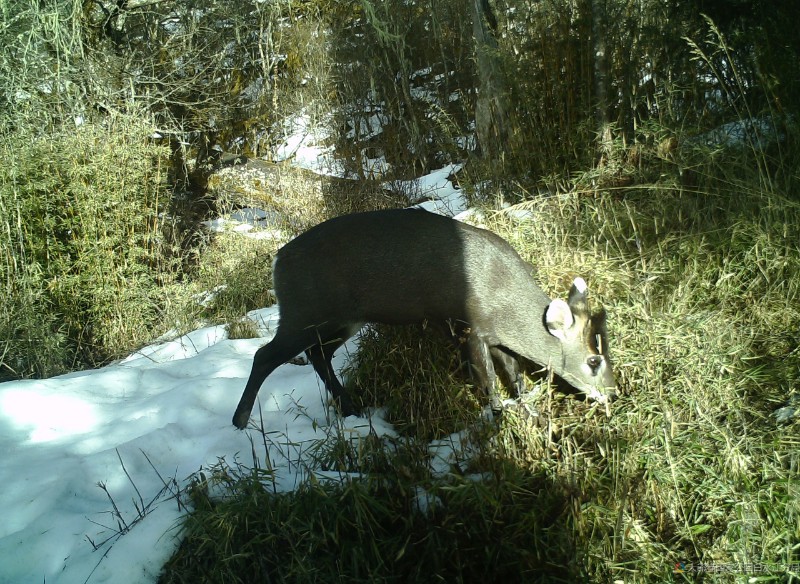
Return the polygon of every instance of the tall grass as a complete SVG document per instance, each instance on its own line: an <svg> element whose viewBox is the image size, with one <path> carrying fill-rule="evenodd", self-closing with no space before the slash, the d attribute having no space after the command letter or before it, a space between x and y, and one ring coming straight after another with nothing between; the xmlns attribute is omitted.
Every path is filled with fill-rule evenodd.
<svg viewBox="0 0 800 584"><path fill-rule="evenodd" d="M625 4L609 6L610 85L612 137L594 148L590 3L517 3L513 10L500 10L500 47L514 107L509 116L515 138L499 196L528 202L500 213L487 211L486 225L505 237L538 268L537 280L553 296L563 296L577 274L588 280L592 297L606 306L621 397L610 414L545 386L493 425L480 422L481 397L472 394L449 347L415 329L367 334L349 377L361 405L382 405L403 438L354 443L345 432L309 449L308 470L336 470L350 479L335 483L311 479L295 493L275 494L269 471L214 470L232 491L223 501L208 496L202 480L190 491L195 510L186 520L183 546L164 571L163 582L317 581L714 582L800 580L800 502L797 417L779 423L772 413L796 393L800 376L800 223L797 131L791 116L769 116L779 128L769 141L750 131L738 146L704 141L703 130L733 119L746 125L763 112L780 115L792 102L797 56L789 43L745 40L736 53L713 23L700 21L690 4L643 3L638 16ZM167 203L165 152L151 141L152 128L140 121L160 111L166 121L184 120L196 132L220 131L220 142L258 155L268 150L287 108L306 103L306 114L328 119L323 105L337 100L348 170L363 175L363 160L383 153L399 177L467 158L474 94L472 32L460 2L396 3L271 4L255 12L261 31L248 31L250 8L232 28L186 27L190 50L161 23L176 10L191 24L199 14L193 4L132 9L119 32L133 49L109 48L104 26L81 27L106 11L69 2L48 8L24 1L1 32L10 57L0 63L4 91L0 148L0 377L46 375L103 362L163 332L175 290L219 289L211 305L181 307L185 327L200 319L232 319L268 301L268 257L275 246L221 234L199 252L198 266L176 287L161 228ZM315 198L314 215L360 208L362 191L341 184ZM470 446L444 471L434 468L429 442L456 431ZM125 56L157 64L162 79L126 78L127 66L109 66ZM761 49L784 56L781 67L747 63ZM132 109L160 86L145 115L114 114L115 105ZM490 170L475 164L471 180L486 197L497 191L483 182ZM174 58L163 59L144 30L158 31ZM253 78L273 85L243 109ZM215 52L192 41L215 30ZM270 176L264 182L270 195L290 187ZM306 212L298 227L311 217L307 197L287 205ZM206 20L231 9L209 1ZM244 45L236 60L218 58ZM331 37L316 16L328 15ZM380 135L370 123L384 117Z"/></svg>
<svg viewBox="0 0 800 584"><path fill-rule="evenodd" d="M590 550L584 568L593 579L623 578L627 581L667 581L676 563L705 564L722 572L704 576L725 582L757 563L770 564L763 575L782 580L789 570L797 571L798 501L796 431L777 424L771 415L797 383L800 364L794 323L799 316L800 254L797 247L798 204L775 193L748 191L734 193L725 189L700 195L675 192L627 192L624 200L569 198L571 225L558 218L565 202L539 201L526 206L538 216L550 219L536 223L543 239L558 245L537 247L551 252L536 255L542 274L562 273L566 264L587 277L610 311L619 381L624 398L608 421L555 401L556 415L548 417L558 449L547 448L548 438L527 435L527 442L510 441L514 458L536 444L533 466L548 465L553 473L573 482L586 499L571 517L578 538Z"/></svg>
<svg viewBox="0 0 800 584"><path fill-rule="evenodd" d="M297 462L310 468L362 474L336 484L312 479L294 494L275 494L269 476L232 477L240 491L223 501L209 499L203 489L193 491L197 509L187 520L184 544L165 570L163 582L206 581L342 581L689 582L800 582L800 504L798 415L780 422L774 413L796 393L800 379L800 201L798 197L797 134L790 124L766 142L751 134L739 143L722 144L659 124L654 118L637 127L637 141L610 141L596 163L578 173L517 183L517 196L527 202L501 212L487 211L486 226L506 237L537 269L536 278L552 297L565 295L574 276L586 278L592 298L608 309L611 347L621 398L607 412L544 386L526 398L525 408L512 408L494 425L481 422L480 401L455 372L459 364L431 338L414 330L368 333L350 372L351 386L361 404L382 406L404 437L354 447L343 434L307 450L339 454ZM723 60L728 68L710 87L728 90L729 117L746 125L754 115L751 86L741 81L722 35L711 25L706 41L685 47L711 76ZM429 441L455 431L470 444L444 472L435 466ZM553 169L573 168L585 158L563 149L563 133L549 133L539 162ZM662 122L685 106L676 87L667 86ZM588 141L580 119L565 120L574 144ZM549 109L527 99L520 107L538 110L545 126ZM525 191L544 184L547 192L536 197Z"/></svg>
<svg viewBox="0 0 800 584"><path fill-rule="evenodd" d="M35 139L25 133L7 135L0 143L0 206L3 218L0 273L4 289L2 301L3 376L44 376L98 363L121 354L152 338L162 302L159 289L170 272L164 261L166 247L161 235L162 212L168 203L164 165L167 153L149 139L153 129L135 118L121 117L107 127L89 125Z"/></svg>
<svg viewBox="0 0 800 584"><path fill-rule="evenodd" d="M336 483L310 481L291 493L268 494L262 483L251 479L238 482L239 497L221 502L210 501L201 488L193 491L197 511L189 521L183 547L166 568L161 582L222 581L246 582L261 581L301 583L308 582L367 582L494 581L498 578L539 582L570 582L570 572L562 564L569 563L572 547L559 520L563 498L552 493L545 479L507 467L511 480L483 482L455 476L445 483L418 489L407 483L399 465L389 465L383 473ZM528 541L525 550L509 542ZM216 526L224 528L224 538Z"/></svg>
<svg viewBox="0 0 800 584"><path fill-rule="evenodd" d="M536 278L552 296L564 296L574 275L586 277L593 300L606 306L621 399L613 404L609 418L603 410L546 387L523 409L510 409L496 426L480 424L480 403L455 371L458 366L445 342L413 330L365 337L350 380L363 405L381 405L404 436L398 444L372 444L384 455L366 455L363 446L353 450L342 435L324 448L347 460L339 467L327 457L323 467L362 472L363 478L335 484L311 481L294 494L275 495L267 482L244 478L238 485L248 493L218 503L202 499L188 523L184 545L166 570L163 582L188 581L202 573L209 581L481 581L504 578L515 581L732 582L755 577L767 582L791 582L800 579L800 496L797 418L780 424L772 414L797 390L800 355L796 323L800 318L800 204L781 190L763 190L754 151L738 151L723 159L709 155L701 165L692 151L686 154L696 176L690 190L673 181L593 196L578 191L532 200L511 209L487 214L486 225L510 240L538 269ZM428 440L459 430L472 443L472 456L453 464L449 473L432 472ZM425 513L417 509L420 493L435 505ZM791 184L798 179L774 174L772 184Z"/></svg>

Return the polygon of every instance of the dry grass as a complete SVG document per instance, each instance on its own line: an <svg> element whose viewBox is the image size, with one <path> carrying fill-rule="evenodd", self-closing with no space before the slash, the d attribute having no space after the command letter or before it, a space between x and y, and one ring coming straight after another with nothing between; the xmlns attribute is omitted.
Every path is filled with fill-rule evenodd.
<svg viewBox="0 0 800 584"><path fill-rule="evenodd" d="M196 545L211 545L208 523L272 508L269 525L290 524L309 533L310 548L284 550L285 564L264 558L262 577L285 581L438 581L437 577L465 583L502 575L517 581L736 582L751 576L774 582L797 582L800 565L800 498L797 417L780 424L772 414L797 390L800 355L796 322L800 319L800 205L777 193L749 188L740 179L702 193L655 187L590 197L576 192L534 200L499 213L488 213L487 225L511 241L538 269L537 281L553 296L563 296L575 274L587 278L593 299L608 309L613 358L622 396L610 413L547 388L529 404L540 413L532 418L522 410L509 410L497 427L478 424L480 406L459 374L455 352L434 333L412 328L366 335L350 376L363 405L386 405L388 418L406 435L400 446L376 441L370 457L334 432L324 465L362 471L364 478L339 485L314 484L293 495L275 497L254 483L253 506L242 499L205 509L191 517L185 555ZM264 524L228 540L217 561L193 567L190 554L176 557L167 581L180 581L201 568L221 581L238 576L224 567L241 552L251 563L258 538L293 538ZM426 441L468 427L475 455L444 475L430 473ZM432 515L411 512L419 487L434 495L440 504ZM348 552L334 561L329 546ZM746 155L733 166L748 165ZM715 161L706 172L719 172Z"/></svg>
<svg viewBox="0 0 800 584"><path fill-rule="evenodd" d="M797 394L800 377L800 272L797 135L788 114L783 142L766 145L752 135L744 145L702 150L686 138L729 119L749 120L760 114L747 104L790 105L797 55L785 48L785 61L747 63L747 56L780 44L741 34L744 49L737 55L714 25L663 12L666 3L645 3L641 22L629 28L629 18L609 18L609 48L635 42L639 50L617 50L611 73L625 84L618 113L629 122L595 150L592 85L581 45L592 37L575 3L529 3L499 17L530 24L510 27L502 42L513 101L512 131L523 140L507 154L513 176L498 176L504 200L528 200L486 220L538 268L538 282L553 296L562 296L576 274L588 280L593 298L606 306L621 399L606 412L548 389L530 400L538 418L511 409L496 426L477 423L480 405L459 375L451 348L413 329L367 337L351 378L364 405L383 405L405 438L356 444L336 430L303 464L362 475L337 484L310 481L294 494L274 495L268 470L214 469L232 490L224 502L208 498L201 479L191 493L196 510L187 518L185 543L165 571L164 582L366 582L401 581L626 582L796 582L800 580L800 505L798 416L778 422L772 413ZM165 257L157 253L162 193L161 152L143 137L154 133L110 111L76 129L72 121L87 116L86 104L133 103L134 95L60 76L95 71L81 32L80 5L72 2L53 13L53 35L30 26L41 21L33 4L11 20L2 35L13 58L0 67L9 106L0 115L3 131L1 180L3 316L0 343L5 374L46 375L77 365L76 352L105 349L98 361L152 336L154 320L182 331L208 321L228 321L232 337L253 334L240 320L244 312L269 303L270 256L286 238L334 214L403 204L373 186L333 181L278 167L236 184L217 177L210 186L228 212L252 203L283 217L282 236L267 243L225 232L209 239L194 271L170 286L170 269L149 271ZM348 168L359 175L364 156L382 152L400 177L462 159L474 92L472 32L460 2L388 5L364 19L372 3L323 5L335 34L331 43L317 18L295 18L302 27L269 46L278 87L254 106L245 149L259 154L272 147L264 119L276 122L308 101L313 116L322 119L337 100ZM457 430L471 441L473 455L443 473L430 472L428 440ZM215 99L192 113L201 132L239 96L220 75ZM709 96L725 94L725 100L685 105L686 89L670 79L702 80ZM386 115L382 136L353 137L374 114ZM478 164L469 180L486 196L488 168ZM257 10L264 26L283 18L279 5ZM650 70L662 71L650 93L634 81ZM196 62L228 63L215 52L201 51ZM428 78L426 90L412 93L408 80ZM217 289L211 303L197 304L196 293ZM162 20L154 4L138 16ZM421 511L420 492L437 504ZM143 55L162 55L158 47L142 46ZM129 28L129 41L150 38ZM183 88L188 80L179 78L165 87ZM81 90L97 86L100 92L87 98ZM225 128L238 141L243 128ZM193 81L206 91L206 76Z"/></svg>

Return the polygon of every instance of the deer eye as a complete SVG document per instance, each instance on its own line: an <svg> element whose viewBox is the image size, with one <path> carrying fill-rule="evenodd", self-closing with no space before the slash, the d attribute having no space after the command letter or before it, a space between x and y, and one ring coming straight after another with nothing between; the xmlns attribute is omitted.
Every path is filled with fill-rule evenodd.
<svg viewBox="0 0 800 584"><path fill-rule="evenodd" d="M602 356L598 355L592 355L587 359L587 363L592 370L595 371L600 367L603 361Z"/></svg>

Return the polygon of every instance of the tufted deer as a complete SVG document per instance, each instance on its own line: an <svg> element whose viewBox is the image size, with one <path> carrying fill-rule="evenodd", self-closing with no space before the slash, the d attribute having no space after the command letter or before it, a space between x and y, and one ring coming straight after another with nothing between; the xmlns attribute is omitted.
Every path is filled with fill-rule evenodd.
<svg viewBox="0 0 800 584"><path fill-rule="evenodd" d="M550 300L532 279L532 269L505 240L492 232L425 211L408 209L368 212L342 216L317 225L285 245L276 256L273 274L275 292L279 303L280 319L275 338L256 352L249 379L233 417L233 424L242 430L247 424L260 386L273 370L304 351L344 416L357 412L336 376L330 361L334 352L366 323L401 324L429 322L448 326L460 342L477 388L488 393L494 411L502 406L495 390L495 363L502 382L519 394L524 386L519 360L542 365L590 398L603 402L614 396L615 380L609 360L604 312L590 315L584 280L577 277L566 300Z"/></svg>

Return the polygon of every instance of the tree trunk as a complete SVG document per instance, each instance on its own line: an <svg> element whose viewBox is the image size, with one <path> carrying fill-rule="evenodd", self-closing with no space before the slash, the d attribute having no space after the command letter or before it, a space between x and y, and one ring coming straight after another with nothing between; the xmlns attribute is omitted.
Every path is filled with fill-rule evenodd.
<svg viewBox="0 0 800 584"><path fill-rule="evenodd" d="M475 121L478 144L483 157L490 160L500 160L508 145L507 114L507 94L498 52L498 46L494 34L497 24L496 19L487 0L470 0L473 19L473 30L479 85L475 114Z"/></svg>
<svg viewBox="0 0 800 584"><path fill-rule="evenodd" d="M609 66L605 38L607 29L606 24L606 0L591 0L593 67L593 81L595 97L594 103L595 111L595 119L601 156L607 153L611 146L612 138L609 113L608 90Z"/></svg>

